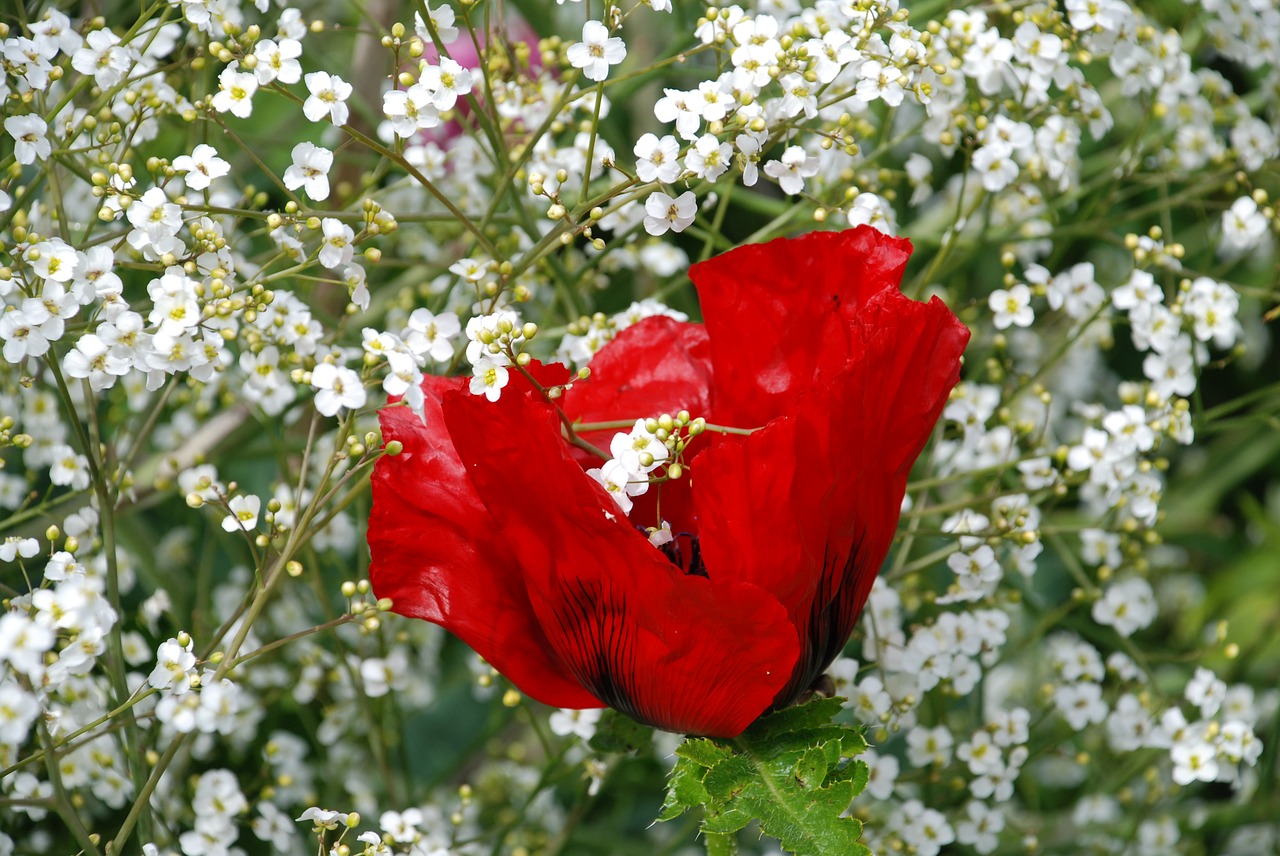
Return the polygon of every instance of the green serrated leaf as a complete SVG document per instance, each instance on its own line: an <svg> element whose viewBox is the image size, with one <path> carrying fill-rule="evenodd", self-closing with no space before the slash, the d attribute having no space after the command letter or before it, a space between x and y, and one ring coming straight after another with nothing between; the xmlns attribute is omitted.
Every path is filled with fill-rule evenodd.
<svg viewBox="0 0 1280 856"><path fill-rule="evenodd" d="M592 749L604 753L620 753L633 754L652 745L652 728L641 724L611 709L607 709L603 713L589 744Z"/></svg>
<svg viewBox="0 0 1280 856"><path fill-rule="evenodd" d="M853 726L841 724L827 723L822 725L810 726L770 733L746 733L738 742L745 742L762 755L773 756L789 748L793 748L821 745L831 741L839 741L842 745L848 744L851 749L858 749L854 754L865 750L865 743L859 730Z"/></svg>
<svg viewBox="0 0 1280 856"><path fill-rule="evenodd" d="M708 768L733 755L732 749L707 738L688 738L676 749L676 755Z"/></svg>
<svg viewBox="0 0 1280 856"><path fill-rule="evenodd" d="M829 767L828 761L824 747L813 747L804 753L793 768L793 779L799 787L806 790L821 787L825 781Z"/></svg>
<svg viewBox="0 0 1280 856"><path fill-rule="evenodd" d="M754 819L752 814L748 811L737 809L730 809L717 814L708 812L703 824L703 829L708 832L717 833L729 833L736 832L744 828Z"/></svg>
<svg viewBox="0 0 1280 856"><path fill-rule="evenodd" d="M827 784L833 784L837 782L851 782L854 787L854 795L856 796L864 790L869 779L869 767L865 762L858 760L851 760L847 765L829 774Z"/></svg>
<svg viewBox="0 0 1280 856"><path fill-rule="evenodd" d="M730 755L708 771L702 782L713 803L728 804L743 790L757 779L757 771L749 759L743 755Z"/></svg>
<svg viewBox="0 0 1280 856"><path fill-rule="evenodd" d="M706 770L684 759L679 759L668 781L668 787L663 806L658 818L661 821L668 821L679 816L689 809L707 804L709 798L701 779Z"/></svg>
<svg viewBox="0 0 1280 856"><path fill-rule="evenodd" d="M749 740L756 736L775 735L780 733L829 724L835 715L841 710L844 700L838 697L832 698L817 697L811 701L769 714L758 720L742 735Z"/></svg>
<svg viewBox="0 0 1280 856"><path fill-rule="evenodd" d="M801 801L764 799L759 801L753 799L749 807L760 813L761 829L767 834L778 839L783 849L799 856L813 856L869 854L869 850L858 843L862 829L861 823L855 819L841 816L852 800L853 789L850 783L841 783L829 788L822 788L807 792L807 799Z"/></svg>
<svg viewBox="0 0 1280 856"><path fill-rule="evenodd" d="M762 832L777 839L786 851L804 856L869 856L869 850L858 843L863 826L856 820L843 816L854 796L865 788L869 771L865 763L850 759L867 748L860 729L832 721L841 708L840 699L817 699L812 702L765 716L731 743L705 739L688 739L677 751L679 759L669 781L667 798L660 819L671 819L696 804L704 807L703 829L709 833L733 833L758 818Z"/></svg>

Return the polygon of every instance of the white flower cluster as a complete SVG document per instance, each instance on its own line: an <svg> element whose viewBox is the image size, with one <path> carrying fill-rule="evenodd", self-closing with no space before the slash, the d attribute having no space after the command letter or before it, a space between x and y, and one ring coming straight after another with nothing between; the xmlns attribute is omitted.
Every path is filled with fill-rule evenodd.
<svg viewBox="0 0 1280 856"><path fill-rule="evenodd" d="M228 853L239 835L238 816L248 808L248 803L240 789L237 775L229 769L212 769L201 774L196 784L191 804L195 814L195 829L179 835L179 844L184 856L222 856Z"/></svg>
<svg viewBox="0 0 1280 856"><path fill-rule="evenodd" d="M0 759L12 759L37 728L46 729L51 736L64 737L96 719L102 712L94 699L102 697L96 690L96 669L119 617L107 601L104 568L85 566L67 551L53 551L46 557L44 584L24 596L8 599L8 607L0 616ZM108 738L83 741L59 760L65 786L92 788L99 798L112 807L122 807L134 792L119 745ZM51 784L26 772L7 777L0 786L0 791L18 799L40 799L52 795ZM37 539L10 537L0 544L0 564L38 560L41 549ZM45 816L45 810L36 804L16 808L36 821Z"/></svg>
<svg viewBox="0 0 1280 856"><path fill-rule="evenodd" d="M466 356L472 367L473 376L470 385L471 394L484 396L490 401L496 401L508 383L517 348L527 339L536 333L536 326L523 324L514 310L502 309L490 314L475 316L468 320L465 331L468 341Z"/></svg>
<svg viewBox="0 0 1280 856"><path fill-rule="evenodd" d="M384 93L383 112L397 137L409 138L440 124L440 113L453 110L459 98L471 93L473 85L473 73L450 58L442 56L439 66L421 62L417 81L403 90L395 89Z"/></svg>
<svg viewBox="0 0 1280 856"><path fill-rule="evenodd" d="M587 470L587 475L596 480L608 493L625 515L629 514L633 505L632 497L646 494L650 485L650 474L666 464L669 456L666 440L676 428L668 415L666 421L638 419L630 432L615 434L610 444L610 459L601 467Z"/></svg>

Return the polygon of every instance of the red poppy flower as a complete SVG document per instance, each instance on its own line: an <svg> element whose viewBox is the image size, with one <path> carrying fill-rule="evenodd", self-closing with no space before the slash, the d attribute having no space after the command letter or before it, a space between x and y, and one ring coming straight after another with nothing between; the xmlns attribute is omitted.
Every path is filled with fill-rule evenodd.
<svg viewBox="0 0 1280 856"><path fill-rule="evenodd" d="M402 614L438 622L462 638L527 695L556 707L613 707L657 728L702 735L735 737L760 714L790 704L816 681L845 644L892 542L908 475L957 379L968 331L940 301L915 302L898 291L911 244L864 227L744 247L692 267L706 325L652 317L623 331L594 357L589 380L575 383L556 403L573 423L631 420L684 410L750 434L701 434L684 476L638 498L629 518L583 467L600 465L565 441L556 407L527 383L515 380L495 403L468 393L464 379L428 378L425 421L401 406L381 411L384 438L403 442L402 454L380 459L373 476L374 504L369 530L374 591ZM682 548L665 552L652 546L641 527L657 525L658 504ZM544 387L568 382L567 369L533 364L530 371ZM606 449L611 431L583 435Z"/></svg>

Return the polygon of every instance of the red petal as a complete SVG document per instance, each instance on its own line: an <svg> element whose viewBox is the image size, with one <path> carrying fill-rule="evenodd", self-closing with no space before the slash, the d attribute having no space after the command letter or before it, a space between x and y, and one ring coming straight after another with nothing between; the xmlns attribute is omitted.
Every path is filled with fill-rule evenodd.
<svg viewBox="0 0 1280 856"><path fill-rule="evenodd" d="M589 380L576 382L564 398L562 406L570 421L586 423L639 419L688 410L694 415L707 415L710 403L711 372L706 329L701 325L679 322L664 316L654 316L625 329L599 351L591 361ZM674 532L697 532L687 479L666 484L659 490L637 497L632 519L645 525L658 525L655 501L661 496L661 517L671 523ZM584 433L582 437L607 453L613 435L628 428ZM580 451L575 455L584 467L599 467L602 461Z"/></svg>
<svg viewBox="0 0 1280 856"><path fill-rule="evenodd" d="M557 707L598 707L602 704L561 668L534 614L516 568L518 562L506 542L493 536L497 527L475 491L447 433L441 412L440 396L448 390L465 388L466 379L427 377L422 385L426 393L425 423L406 407L385 407L379 415L385 441L398 440L405 445L400 456L380 458L372 475L373 502L368 535L372 556L370 576L375 596L392 598L394 612L439 623L453 632L533 698Z"/></svg>
<svg viewBox="0 0 1280 856"><path fill-rule="evenodd" d="M928 304L913 302L892 289L870 299L849 332L859 356L838 377L795 398L788 413L748 437L730 437L696 459L692 465L703 555L712 578L724 574L759 585L780 597L800 632L804 650L792 679L775 703L787 705L819 676L847 641L894 536L909 470L927 440L959 375L959 360L969 337L968 330L936 299Z"/></svg>
<svg viewBox="0 0 1280 856"><path fill-rule="evenodd" d="M734 580L686 576L648 543L600 486L583 473L560 438L551 408L523 397L503 395L495 404L464 394L450 394L444 404L445 419L474 484L499 527L489 538L504 542L517 556L533 609L559 659L595 696L637 719L667 730L715 736L735 736L763 712L791 675L800 647L783 605L758 587Z"/></svg>
<svg viewBox="0 0 1280 856"><path fill-rule="evenodd" d="M714 421L739 427L758 427L785 411L786 403L821 379L833 378L858 351L861 344L850 337L851 323L875 294L898 286L910 252L910 243L864 226L841 232L815 232L796 238L744 246L691 267L689 276L696 284L711 344L710 355L715 374Z"/></svg>

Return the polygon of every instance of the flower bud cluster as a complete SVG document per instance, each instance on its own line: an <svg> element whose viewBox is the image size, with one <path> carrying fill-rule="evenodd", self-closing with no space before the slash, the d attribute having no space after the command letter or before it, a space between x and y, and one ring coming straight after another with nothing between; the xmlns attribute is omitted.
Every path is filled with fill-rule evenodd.
<svg viewBox="0 0 1280 856"><path fill-rule="evenodd" d="M610 459L601 467L588 470L587 474L601 484L625 514L630 514L633 506L632 498L647 493L651 485L683 477L687 465L682 460L685 451L695 438L706 430L705 418L691 418L689 411L681 411L675 415L663 414L658 417L638 420L629 432L616 434L610 444Z"/></svg>
<svg viewBox="0 0 1280 856"><path fill-rule="evenodd" d="M530 355L522 351L523 345L537 336L538 326L530 322L522 322L515 310L502 309L487 315L477 315L468 320L465 331L468 341L466 356L474 369L470 389L473 395L483 395L491 401L497 401L509 381L511 366L526 366L532 359Z"/></svg>

